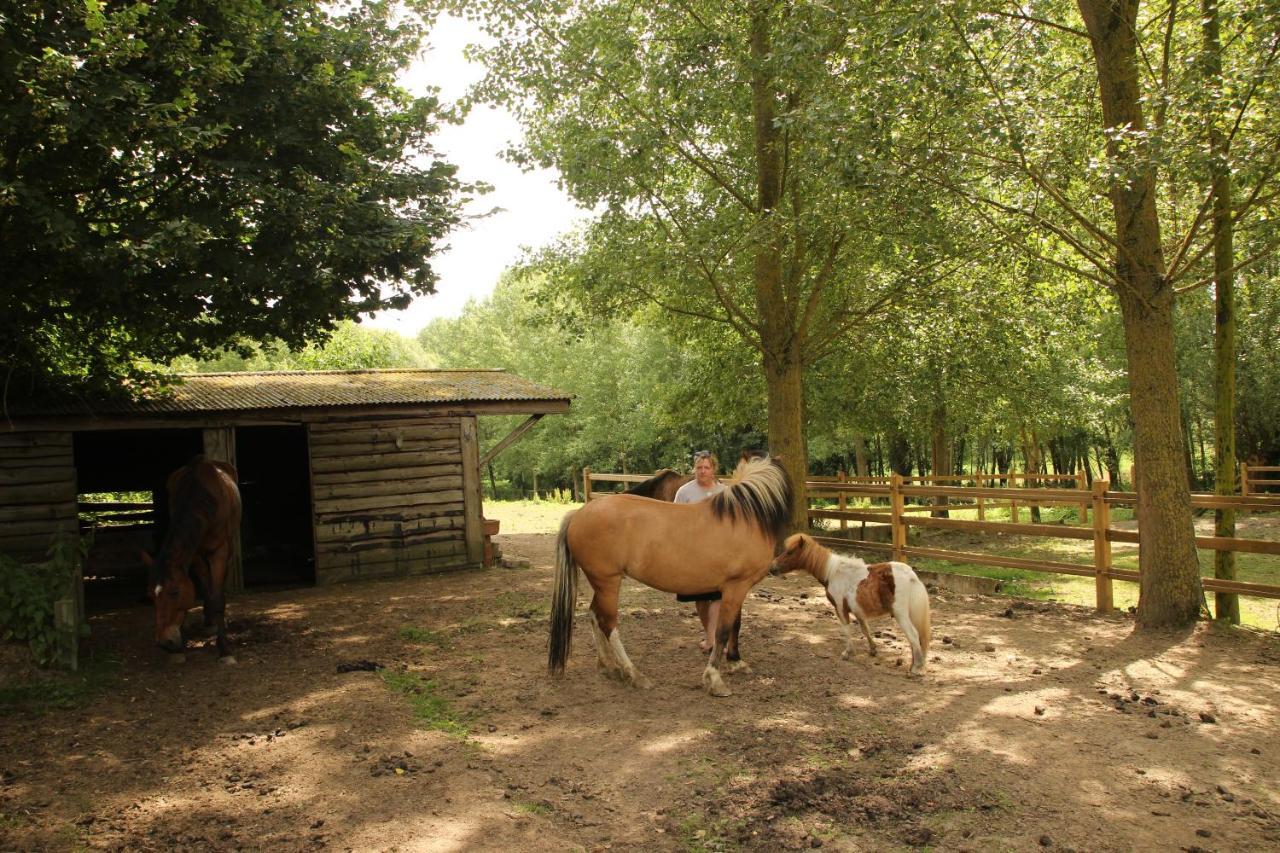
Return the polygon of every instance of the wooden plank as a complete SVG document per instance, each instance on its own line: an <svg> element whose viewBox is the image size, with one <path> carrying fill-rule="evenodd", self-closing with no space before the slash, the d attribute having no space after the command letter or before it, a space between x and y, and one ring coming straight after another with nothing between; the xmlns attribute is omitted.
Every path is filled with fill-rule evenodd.
<svg viewBox="0 0 1280 853"><path fill-rule="evenodd" d="M75 482L74 470L68 465L46 465L44 466L22 467L0 467L0 481L0 485L11 485L34 484L57 482ZM0 460L1 466L4 460Z"/></svg>
<svg viewBox="0 0 1280 853"><path fill-rule="evenodd" d="M382 495L402 495L411 497L419 493L463 489L463 478L460 471L458 474L414 479L333 484L316 484L314 488L315 500L325 502L343 498L372 497Z"/></svg>
<svg viewBox="0 0 1280 853"><path fill-rule="evenodd" d="M373 522L399 523L443 517L457 517L461 519L463 515L463 504L459 501L452 503L414 507L407 511L402 508L391 508L375 509L358 512L335 513L319 519L317 524L321 527L336 524Z"/></svg>
<svg viewBox="0 0 1280 853"><path fill-rule="evenodd" d="M464 498L461 490L421 494L412 496L392 495L361 499L335 499L331 501L316 500L317 514L325 521L331 521L339 517L346 516L366 510L382 509L381 510L395 509L410 515L417 515L416 508L420 507L440 505L462 505Z"/></svg>
<svg viewBox="0 0 1280 853"><path fill-rule="evenodd" d="M72 450L70 445L34 445L28 446L7 447L0 450L0 460L21 460L28 463L33 463L37 460L55 459L70 464L72 460Z"/></svg>
<svg viewBox="0 0 1280 853"><path fill-rule="evenodd" d="M1096 575L1093 566L1047 561L1042 561L993 555L910 546L906 546L902 551L909 556L923 556L953 562L963 562L1024 569L1052 573L1059 573L1090 577Z"/></svg>
<svg viewBox="0 0 1280 853"><path fill-rule="evenodd" d="M382 549L341 553L323 552L327 571L344 565L354 568L393 564L407 571L416 565L424 566L440 559L466 555L466 543L462 540L427 543L399 549Z"/></svg>
<svg viewBox="0 0 1280 853"><path fill-rule="evenodd" d="M996 522L984 522L960 519L940 518L923 518L907 517L903 522L911 526L993 533L1005 533L1017 535L1026 535L1047 538L1093 539L1093 529L1083 528L1064 525L1034 524L1029 523L1019 524Z"/></svg>
<svg viewBox="0 0 1280 853"><path fill-rule="evenodd" d="M528 418L513 430L496 445L481 457L478 464L481 469L488 464L509 446L521 437L539 421L545 414L537 413Z"/></svg>
<svg viewBox="0 0 1280 853"><path fill-rule="evenodd" d="M1210 550L1275 555L1280 555L1280 542L1274 541L1226 537L1197 536L1195 539L1197 547Z"/></svg>
<svg viewBox="0 0 1280 853"><path fill-rule="evenodd" d="M72 433L65 431L22 432L8 432L0 431L0 454L7 448L46 447L55 447L72 448Z"/></svg>
<svg viewBox="0 0 1280 853"><path fill-rule="evenodd" d="M407 480L446 475L461 476L462 467L459 455L459 461L439 463L433 465L411 466L402 468L347 472L339 471L318 473L313 476L313 482L317 485L327 485Z"/></svg>
<svg viewBox="0 0 1280 853"><path fill-rule="evenodd" d="M0 552L12 555L34 555L43 559L55 537L61 531L51 531L46 534L34 534L23 536L12 536L0 534Z"/></svg>
<svg viewBox="0 0 1280 853"><path fill-rule="evenodd" d="M363 579L401 575L427 575L479 568L478 564L468 560L464 554L447 557L440 557L428 563L413 564L407 571L396 571L396 564L375 564L364 566L356 566L345 564L323 569L317 568L317 585L329 585Z"/></svg>
<svg viewBox="0 0 1280 853"><path fill-rule="evenodd" d="M479 447L477 421L475 417L462 418L460 426L460 443L463 459L463 492L465 540L467 558L478 563L483 561L482 499L479 462Z"/></svg>
<svg viewBox="0 0 1280 853"><path fill-rule="evenodd" d="M399 538L409 538L442 532L452 532L460 534L464 531L463 517L459 515L421 519L407 519L402 522L342 523L321 525L317 530L317 548L336 542L356 542L375 539L388 540Z"/></svg>
<svg viewBox="0 0 1280 853"><path fill-rule="evenodd" d="M459 417L418 418L361 420L357 421L310 422L309 426L318 443L342 443L367 436L379 441L395 441L396 437L411 438L456 438Z"/></svg>
<svg viewBox="0 0 1280 853"><path fill-rule="evenodd" d="M329 555L361 554L376 551L413 551L423 546L433 546L439 543L461 543L465 546L464 530L440 530L407 535L402 537L336 541L319 544L318 554Z"/></svg>
<svg viewBox="0 0 1280 853"><path fill-rule="evenodd" d="M80 533L80 522L75 516L57 519L47 519L35 521L12 521L4 524L3 528L0 528L0 536L15 536L20 537L34 534L45 535L52 535L58 533Z"/></svg>
<svg viewBox="0 0 1280 853"><path fill-rule="evenodd" d="M0 522L40 520L41 519L59 519L76 517L75 502L66 503L22 506L0 506Z"/></svg>
<svg viewBox="0 0 1280 853"><path fill-rule="evenodd" d="M312 469L315 474L338 472L380 470L415 465L422 465L444 463L457 463L461 461L460 451L452 451L436 451L431 453L379 454L325 458L312 458Z"/></svg>
<svg viewBox="0 0 1280 853"><path fill-rule="evenodd" d="M75 480L41 484L0 485L0 506L69 501L74 503L77 497Z"/></svg>
<svg viewBox="0 0 1280 853"><path fill-rule="evenodd" d="M1239 581L1232 581L1206 577L1201 579L1205 590L1211 592L1224 592L1270 598L1280 598L1280 586L1261 584Z"/></svg>
<svg viewBox="0 0 1280 853"><path fill-rule="evenodd" d="M856 548L888 551L892 551L894 545L890 542L878 542L854 539L848 539L841 537L829 537L813 536L813 540L829 548L849 550Z"/></svg>
<svg viewBox="0 0 1280 853"><path fill-rule="evenodd" d="M417 453L431 453L449 450L457 446L457 440L455 436L448 438L439 438L427 440L406 440L399 445L389 442L353 442L349 443L316 445L311 449L315 458L348 457L375 455L393 455Z"/></svg>
<svg viewBox="0 0 1280 853"><path fill-rule="evenodd" d="M228 463L234 467L237 463L236 435L234 427L228 426L205 428L202 433L202 448L204 457L209 460ZM228 593L241 593L244 588L241 529L236 529L233 533L233 549L231 558L228 564L224 586Z"/></svg>

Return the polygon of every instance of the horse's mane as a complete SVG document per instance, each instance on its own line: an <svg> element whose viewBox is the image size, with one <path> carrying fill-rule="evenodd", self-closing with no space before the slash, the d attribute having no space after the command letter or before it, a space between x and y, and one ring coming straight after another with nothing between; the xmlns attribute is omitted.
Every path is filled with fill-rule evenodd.
<svg viewBox="0 0 1280 853"><path fill-rule="evenodd" d="M741 519L772 535L775 539L779 538L790 522L791 484L786 472L776 461L766 456L742 461L735 472L738 480L707 500L717 518L726 518L732 523Z"/></svg>
<svg viewBox="0 0 1280 853"><path fill-rule="evenodd" d="M674 476L681 476L671 469L663 469L655 473L653 477L640 483L624 492L626 494L636 495L646 497L653 497L659 485L668 478Z"/></svg>

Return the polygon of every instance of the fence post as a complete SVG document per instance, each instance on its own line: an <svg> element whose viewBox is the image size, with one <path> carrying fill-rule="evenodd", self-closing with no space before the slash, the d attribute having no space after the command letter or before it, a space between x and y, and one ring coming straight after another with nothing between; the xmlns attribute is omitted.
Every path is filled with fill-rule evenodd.
<svg viewBox="0 0 1280 853"><path fill-rule="evenodd" d="M1089 488L1085 471L1083 468L1076 472L1076 479L1077 489L1083 492ZM1088 514L1089 504L1083 500L1079 506L1079 523L1084 525L1089 523Z"/></svg>
<svg viewBox="0 0 1280 853"><path fill-rule="evenodd" d="M1250 493L1249 488L1248 465L1247 462L1240 462L1240 481L1241 497L1248 497Z"/></svg>
<svg viewBox="0 0 1280 853"><path fill-rule="evenodd" d="M892 553L892 559L899 562L905 562L905 555L904 550L907 540L907 531L904 522L904 497L902 492L903 476L895 471L890 478L891 517Z"/></svg>
<svg viewBox="0 0 1280 853"><path fill-rule="evenodd" d="M583 499L584 505L590 502L591 498L591 469L588 467L583 467Z"/></svg>
<svg viewBox="0 0 1280 853"><path fill-rule="evenodd" d="M1092 486L1094 563L1095 573L1096 601L1097 610L1102 613L1109 613L1114 610L1112 580L1109 573L1112 567L1111 544L1107 537L1110 523L1110 511L1104 497L1110 486L1109 480L1095 479Z"/></svg>
<svg viewBox="0 0 1280 853"><path fill-rule="evenodd" d="M1010 500L1010 521L1015 524L1019 523L1020 519L1018 503L1015 497ZM1010 489L1016 488L1014 482L1016 475L1010 473L1007 484ZM1025 474L1024 481L1025 483Z"/></svg>
<svg viewBox="0 0 1280 853"><path fill-rule="evenodd" d="M847 511L847 494L843 491L838 492L838 508L841 513ZM843 470L838 471L837 482L843 483L847 482L847 473ZM847 519L842 517L840 520L840 530L844 531L847 530Z"/></svg>
<svg viewBox="0 0 1280 853"><path fill-rule="evenodd" d="M980 496L976 497L977 511L977 521L985 521L985 515L984 498ZM975 471L974 478L974 482L975 488L982 489L982 473Z"/></svg>

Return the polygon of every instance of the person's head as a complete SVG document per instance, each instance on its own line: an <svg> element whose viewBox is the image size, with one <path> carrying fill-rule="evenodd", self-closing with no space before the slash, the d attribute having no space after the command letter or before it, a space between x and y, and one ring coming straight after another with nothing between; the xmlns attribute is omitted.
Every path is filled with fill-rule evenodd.
<svg viewBox="0 0 1280 853"><path fill-rule="evenodd" d="M715 481L718 468L718 460L710 450L696 451L693 457L695 479L702 488L709 488Z"/></svg>

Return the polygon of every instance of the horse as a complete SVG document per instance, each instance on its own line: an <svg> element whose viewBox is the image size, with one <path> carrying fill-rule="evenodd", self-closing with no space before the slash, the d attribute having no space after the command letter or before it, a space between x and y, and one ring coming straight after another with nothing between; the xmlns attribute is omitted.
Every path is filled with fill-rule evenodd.
<svg viewBox="0 0 1280 853"><path fill-rule="evenodd" d="M187 612L194 606L197 593L203 598L203 614L205 627L216 625L218 659L224 663L236 663L226 636L224 585L227 570L235 552L242 511L236 469L228 463L208 460L198 456L167 478L170 523L155 560L144 552L143 559L149 570L149 594L155 604L155 642L176 661L183 659L186 638L182 628Z"/></svg>
<svg viewBox="0 0 1280 853"><path fill-rule="evenodd" d="M640 483L624 492L624 494L643 496L670 503L674 501L675 495L679 488L693 479L693 474L680 474L670 469L661 469L651 478Z"/></svg>
<svg viewBox="0 0 1280 853"><path fill-rule="evenodd" d="M679 505L623 494L593 502L564 516L557 538L547 669L553 675L562 674L570 651L579 568L593 589L592 626L599 666L622 680L644 689L652 686L628 658L618 630L618 597L623 576L629 576L649 586L669 593L696 594L719 588L722 598L716 639L701 680L711 696L731 695L719 673L725 661L726 647L748 591L768 573L777 545L789 522L791 484L784 469L770 458L753 460L738 469L738 481L703 502ZM740 658L730 661L729 671L750 669Z"/></svg>
<svg viewBox="0 0 1280 853"><path fill-rule="evenodd" d="M773 575L799 570L806 571L825 586L828 599L835 609L846 638L842 658L847 659L855 646L849 617L856 619L868 643L870 655L877 656L877 650L868 627L868 619L891 614L907 637L912 651L912 664L908 675L922 675L926 664L926 655L930 641L930 610L927 590L911 567L898 561L869 565L855 557L836 555L805 534L794 534L786 540L783 551L774 561L770 570Z"/></svg>

